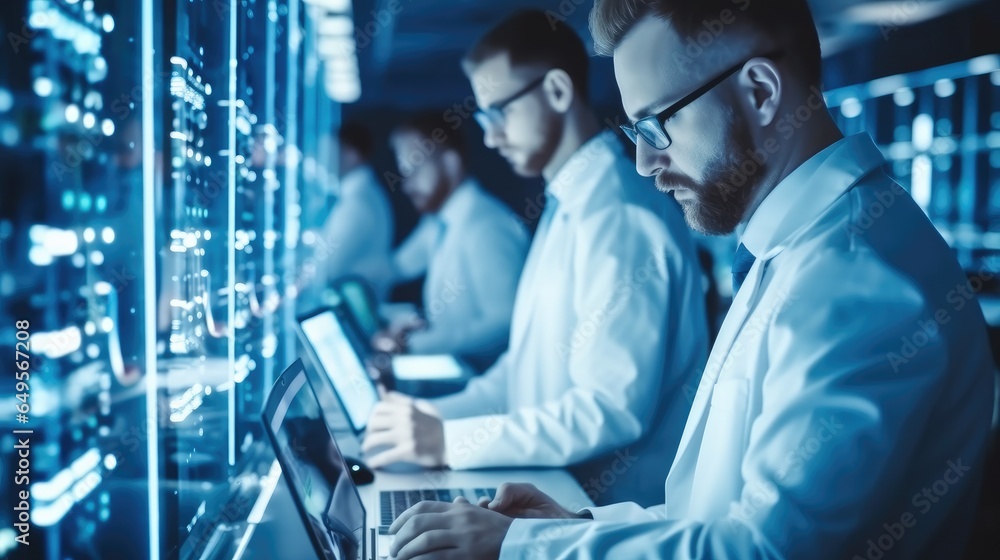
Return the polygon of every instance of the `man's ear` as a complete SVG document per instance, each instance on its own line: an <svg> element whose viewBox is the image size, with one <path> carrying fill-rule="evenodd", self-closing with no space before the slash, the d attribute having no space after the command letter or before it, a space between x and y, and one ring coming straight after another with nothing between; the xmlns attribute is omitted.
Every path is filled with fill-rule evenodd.
<svg viewBox="0 0 1000 560"><path fill-rule="evenodd" d="M548 71L542 84L542 88L547 101L554 110L560 113L564 113L569 110L574 99L575 93L572 80L568 74L564 70L558 69L553 69Z"/></svg>
<svg viewBox="0 0 1000 560"><path fill-rule="evenodd" d="M748 114L755 123L762 127L770 125L776 118L784 93L783 79L774 62L766 58L755 58L748 62L739 78L741 100L745 103L750 110Z"/></svg>

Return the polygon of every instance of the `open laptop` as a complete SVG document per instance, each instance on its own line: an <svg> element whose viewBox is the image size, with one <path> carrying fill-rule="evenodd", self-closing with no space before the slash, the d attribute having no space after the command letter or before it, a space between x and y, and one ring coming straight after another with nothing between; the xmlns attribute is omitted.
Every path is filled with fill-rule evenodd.
<svg viewBox="0 0 1000 560"><path fill-rule="evenodd" d="M319 373L329 379L351 427L356 434L362 433L367 425L368 418L379 397L374 381L368 372L366 361L370 355L368 344L354 322L346 305L342 304L323 307L298 317L298 331L306 350ZM395 379L382 379L389 389L394 387L394 381L459 379L466 373L461 364L449 355L430 355L426 356L392 356L392 368Z"/></svg>
<svg viewBox="0 0 1000 560"><path fill-rule="evenodd" d="M276 380L264 408L262 419L286 482L319 559L368 560L365 530L366 512L343 459L329 431L318 400L309 383L301 359L297 361Z"/></svg>
<svg viewBox="0 0 1000 560"><path fill-rule="evenodd" d="M378 530L365 535L366 512L349 474L339 447L324 418L319 401L308 379L302 360L298 359L276 380L264 408L262 419L288 487L318 556L325 559L351 560L377 558L376 547L387 553L390 536L385 536L391 523L406 509L417 502L427 500L451 501L462 495L475 504L479 497L494 497L496 488L443 489L415 488L380 491L374 518L379 521Z"/></svg>

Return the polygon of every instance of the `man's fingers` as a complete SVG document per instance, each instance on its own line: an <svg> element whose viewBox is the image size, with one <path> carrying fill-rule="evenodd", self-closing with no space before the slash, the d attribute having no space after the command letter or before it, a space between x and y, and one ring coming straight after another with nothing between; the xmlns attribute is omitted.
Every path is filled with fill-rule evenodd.
<svg viewBox="0 0 1000 560"><path fill-rule="evenodd" d="M409 408L406 403L392 396L398 394L391 391L387 391L382 401L376 404L371 413L373 418L377 416L386 417L398 416L406 412Z"/></svg>
<svg viewBox="0 0 1000 560"><path fill-rule="evenodd" d="M394 417L385 413L380 413L376 411L371 416L366 427L366 434L370 434L370 433L390 430L396 427L396 423L392 421Z"/></svg>
<svg viewBox="0 0 1000 560"><path fill-rule="evenodd" d="M399 462L416 462L417 458L413 450L413 445L397 445L374 456L367 461L369 467L375 469Z"/></svg>
<svg viewBox="0 0 1000 560"><path fill-rule="evenodd" d="M396 410L391 410L383 409L379 411L374 411L370 417L366 429L368 432L375 431L383 431L398 428L404 419Z"/></svg>
<svg viewBox="0 0 1000 560"><path fill-rule="evenodd" d="M470 504L470 502L463 496L457 496L453 501L453 503L458 504Z"/></svg>
<svg viewBox="0 0 1000 560"><path fill-rule="evenodd" d="M385 419L393 417L395 414L395 407L389 406L383 401L377 404L373 408L369 418L369 429L371 429L372 425L380 421L384 424Z"/></svg>
<svg viewBox="0 0 1000 560"><path fill-rule="evenodd" d="M491 502L490 498L486 497L481 497L478 501L478 506L480 507L489 509L490 504Z"/></svg>
<svg viewBox="0 0 1000 560"><path fill-rule="evenodd" d="M446 511L452 505L444 502L430 501L423 501L416 504L403 512L393 523L388 530L389 534L397 534L402 527L414 516L429 513L440 513Z"/></svg>
<svg viewBox="0 0 1000 560"><path fill-rule="evenodd" d="M398 548L399 542L399 534L391 547L396 552L390 556L398 560L415 560L419 558L441 558L443 552L456 549L456 531L445 529L434 529L421 532ZM443 516L438 515L434 517L443 518Z"/></svg>
<svg viewBox="0 0 1000 560"><path fill-rule="evenodd" d="M368 432L363 440L361 448L363 453L369 453L372 449L384 446L396 447L403 443L404 438L394 431L378 431L374 432Z"/></svg>
<svg viewBox="0 0 1000 560"><path fill-rule="evenodd" d="M510 507L519 501L521 497L528 493L528 486L533 490L534 485L519 483L502 483L498 488L494 498L489 505L489 509L496 510L502 510Z"/></svg>
<svg viewBox="0 0 1000 560"><path fill-rule="evenodd" d="M410 397L395 391L391 391L386 394L383 402L388 403L409 404L414 400Z"/></svg>

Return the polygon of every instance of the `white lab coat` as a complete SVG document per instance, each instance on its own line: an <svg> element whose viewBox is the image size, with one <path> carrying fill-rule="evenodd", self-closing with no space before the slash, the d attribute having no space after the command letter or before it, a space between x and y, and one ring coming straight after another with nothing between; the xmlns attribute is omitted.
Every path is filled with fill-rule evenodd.
<svg viewBox="0 0 1000 560"><path fill-rule="evenodd" d="M459 185L436 215L425 216L414 231L394 254L395 280L412 279L426 273L423 291L423 308L430 327L411 334L407 341L409 351L415 353L438 353L457 354L477 364L490 365L506 347L517 284L529 246L528 232L507 206L486 192L471 178Z"/></svg>
<svg viewBox="0 0 1000 560"><path fill-rule="evenodd" d="M992 365L981 311L976 300L954 297L966 280L945 242L912 199L881 170L882 155L866 134L841 140L805 164L776 187L751 218L741 240L757 258L724 323L698 390L677 454L665 482L665 504L645 510L627 503L591 510L597 522L515 521L506 537L500 558L739 558L907 558L958 558L971 527L992 411Z"/></svg>
<svg viewBox="0 0 1000 560"><path fill-rule="evenodd" d="M481 377L473 380L463 393L434 401L445 418L446 462L455 469L513 466L568 466L594 501L604 504L626 499L656 503L657 497L647 489L649 477L662 477L663 466L672 459L690 404L681 387L689 383L692 393L706 356L704 298L693 242L678 205L656 192L651 183L638 177L613 133L595 136L570 157L546 189L558 204L548 227L542 225L532 245L518 289L508 351Z"/></svg>
<svg viewBox="0 0 1000 560"><path fill-rule="evenodd" d="M389 275L388 266L394 229L394 215L386 193L374 172L369 166L363 166L349 172L341 179L337 200L322 228L316 248L316 258L329 281L348 275L359 275L370 283L377 294L381 297L388 286Z"/></svg>

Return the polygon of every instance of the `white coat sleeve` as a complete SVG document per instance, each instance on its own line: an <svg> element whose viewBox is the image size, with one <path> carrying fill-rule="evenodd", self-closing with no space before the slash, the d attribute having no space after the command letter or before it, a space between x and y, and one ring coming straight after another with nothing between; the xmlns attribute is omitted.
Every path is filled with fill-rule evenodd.
<svg viewBox="0 0 1000 560"><path fill-rule="evenodd" d="M888 503L897 494L897 470L911 458L938 386L946 373L947 355L939 336L930 337L919 358L904 364L892 363L886 357L899 350L900 340L914 332L918 323L934 313L909 281L888 266L873 267L861 277L831 285L831 278L840 278L845 270L859 270L848 262L853 254L842 256L818 255L798 271L796 284L774 311L759 344L767 344L771 362L764 376L761 413L752 424L741 469L743 488L739 502L732 503L727 515L707 520L666 519L654 520L632 508L624 519L571 524L526 520L515 521L504 540L502 559L546 559L647 558L702 559L809 558L818 560L848 558L865 551L848 548L864 542L868 531L888 519L886 512L909 504ZM795 451L803 449L815 451L805 459ZM880 287L875 298L872 286Z"/></svg>
<svg viewBox="0 0 1000 560"><path fill-rule="evenodd" d="M495 223L488 222L462 231L463 243L451 258L459 259L456 278L444 278L446 293L435 294L433 300L424 303L430 323L428 329L412 333L407 340L408 350L413 353L442 353L459 354L496 353L502 350L508 337L516 290L527 251L527 236L522 232L512 228L497 228Z"/></svg>
<svg viewBox="0 0 1000 560"><path fill-rule="evenodd" d="M644 434L662 389L664 348L664 324L668 281L662 259L667 246L665 226L651 214L619 207L596 212L576 226L574 241L574 284L567 302L578 321L566 344L554 349L566 363L571 386L558 398L537 406L514 410L500 418L491 418L487 430L489 441L461 455L448 454L449 466L459 469L511 466L565 466L629 444ZM469 418L445 424L446 440L466 440L483 431L484 419ZM541 371L530 374L544 376L549 372Z"/></svg>
<svg viewBox="0 0 1000 560"><path fill-rule="evenodd" d="M337 201L320 232L320 239L315 249L315 258L323 263L323 270L327 277L331 281L350 272L356 263L360 261L368 250L367 241L375 233L370 230L374 226L375 214L374 209L367 205L363 197L355 195L344 197Z"/></svg>
<svg viewBox="0 0 1000 560"><path fill-rule="evenodd" d="M392 268L391 275L394 283L402 282L415 279L426 273L430 261L432 244L436 236L436 228L425 219L421 221L395 252L392 258Z"/></svg>
<svg viewBox="0 0 1000 560"><path fill-rule="evenodd" d="M507 390L509 369L511 359L508 352L504 352L486 372L470 381L464 389L458 393L429 400L438 410L445 421L446 445L458 447L461 442L447 439L447 425L456 419L478 416L489 418L507 412Z"/></svg>

